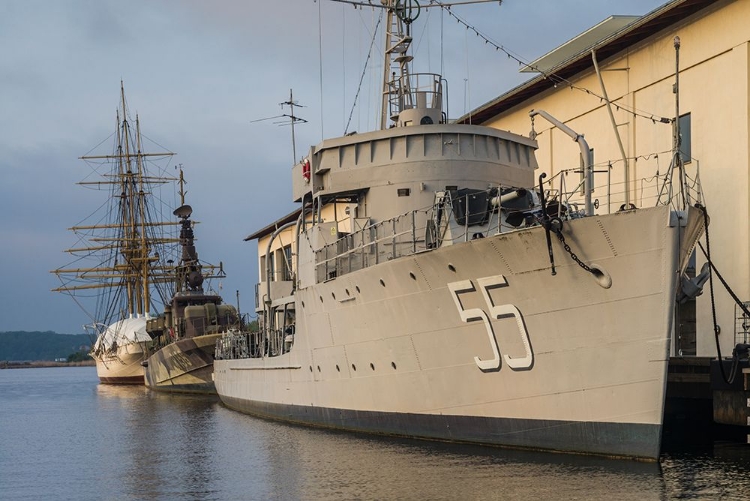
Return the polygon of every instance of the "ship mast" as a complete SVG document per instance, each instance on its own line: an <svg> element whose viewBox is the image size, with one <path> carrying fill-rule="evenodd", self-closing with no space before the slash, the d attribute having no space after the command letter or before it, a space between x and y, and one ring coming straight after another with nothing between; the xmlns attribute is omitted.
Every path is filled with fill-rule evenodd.
<svg viewBox="0 0 750 501"><path fill-rule="evenodd" d="M150 207L153 196L151 186L178 181L174 178L148 175L145 164L147 157L170 157L174 152L144 153L139 118L135 118L135 132L131 128L128 116L123 83L121 82L120 108L116 113L117 125L115 137L116 143L114 154L83 156L81 160L113 162L113 167L110 172L103 174L104 180L82 182L78 184L111 187L111 204L115 220L91 225L81 225L70 228L74 232L84 232L90 235L87 240L100 245L68 249L67 252L84 257L102 253L104 261L99 266L72 268L63 268L51 271L61 278L63 285L52 290L74 294L78 291L90 289L120 289L124 296L123 312L130 316L150 316L151 288L154 284L173 283L172 267L160 263L158 250L152 255L153 250L179 241L173 237L155 235L156 228L180 224L172 221L151 221ZM105 315L116 314L116 308L110 304ZM97 321L104 321L99 312Z"/></svg>
<svg viewBox="0 0 750 501"><path fill-rule="evenodd" d="M449 9L453 6L496 2L501 5L502 0L458 0L450 2L442 2L433 0L422 6L418 0L380 0L380 6L369 0L331 0L361 7L375 7L385 9L386 15L383 74L380 125L381 130L393 127L446 123L448 110L443 108L443 80L441 75L430 73L412 73L409 66L414 57L409 52L412 42L411 25L419 16L422 9L434 7Z"/></svg>

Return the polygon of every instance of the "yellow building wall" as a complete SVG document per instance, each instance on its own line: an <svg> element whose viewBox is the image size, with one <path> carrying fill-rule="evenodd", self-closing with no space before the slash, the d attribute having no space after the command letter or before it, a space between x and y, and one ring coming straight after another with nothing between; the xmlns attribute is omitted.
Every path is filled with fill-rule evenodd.
<svg viewBox="0 0 750 501"><path fill-rule="evenodd" d="M681 43L679 54L680 114L691 113L691 140L693 161L687 164L687 172L693 177L699 171L711 224L709 230L712 260L741 300L750 301L749 167L749 118L750 0L722 2L605 61L598 61L607 94L614 106L612 110L628 161L623 161L605 102L599 96L604 95L597 73L592 70L570 79L570 85L562 84L489 121L485 125L528 135L531 125L528 111L541 108L584 136L594 154L595 169L611 173L596 173L594 198L599 200L598 214L616 211L626 200L638 207L654 205L658 191L657 172L662 178L668 173L672 154L672 125L658 122L659 117L675 117L675 58L674 37L679 35ZM556 177L552 187L558 188L561 171L579 169L579 145L542 118L537 116L533 122L539 146L537 153L540 171ZM722 354L730 355L735 342L735 304L716 278L714 282ZM697 354L702 357L716 355L709 290L707 285L697 303ZM563 176L569 191L580 182L580 174L571 172ZM706 261L697 250L697 270ZM638 116L623 109L636 110Z"/></svg>
<svg viewBox="0 0 750 501"><path fill-rule="evenodd" d="M273 255L273 268L271 274L271 282L276 282L272 285L271 295L276 297L280 294L284 295L291 291L291 280L286 284L281 284L285 277L284 267L289 265L283 260L283 248L291 245L292 259L290 264L292 276L296 273L297 265L295 224L293 223L283 230L270 242L273 232L258 239L258 284L256 302L256 309L262 309L262 304L268 294L268 271L266 267L267 255ZM351 219L346 212L347 204L341 203L337 204L329 204L323 207L320 215L323 222L337 222L338 231L344 233L351 232ZM307 217L308 225L312 220L309 213ZM270 250L268 245L271 242Z"/></svg>

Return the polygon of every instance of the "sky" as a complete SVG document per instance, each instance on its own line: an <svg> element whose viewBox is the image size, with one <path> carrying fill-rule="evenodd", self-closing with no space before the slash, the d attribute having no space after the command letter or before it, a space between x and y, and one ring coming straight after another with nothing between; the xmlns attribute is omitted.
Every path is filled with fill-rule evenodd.
<svg viewBox="0 0 750 501"><path fill-rule="evenodd" d="M278 105L289 98L290 89L301 106L294 113L308 121L295 127L297 160L321 139L376 129L379 82L382 74L382 41L379 36L367 59L379 11L325 0L212 0L1 0L0 7L0 260L4 285L0 288L0 331L49 331L80 334L89 319L85 312L67 295L50 291L60 283L50 271L71 261L63 251L77 242L69 228L97 209L101 200L77 185L91 170L79 157L113 134L121 80L131 112L138 113L144 135L175 154L171 163L182 164L188 184L187 202L193 206L199 256L208 263L223 262L227 275L219 289L226 301L235 304L238 290L242 312L252 312L258 272L256 242L243 242L244 237L296 209L291 197L291 167L294 161L290 128L262 119L290 112ZM486 36L527 62L534 60L612 15L645 15L667 0L507 0L452 8L454 12ZM519 64L491 47L437 8L423 9L413 25L415 71L443 73L449 83L449 118L458 118L534 76L518 72Z"/></svg>

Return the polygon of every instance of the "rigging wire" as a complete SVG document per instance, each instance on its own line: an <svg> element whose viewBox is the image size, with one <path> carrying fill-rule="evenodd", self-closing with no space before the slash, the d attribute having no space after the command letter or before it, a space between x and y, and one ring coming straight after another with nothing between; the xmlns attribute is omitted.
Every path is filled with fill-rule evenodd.
<svg viewBox="0 0 750 501"><path fill-rule="evenodd" d="M321 141L325 138L324 130L323 109L323 69L322 38L322 18L321 7L322 1L318 1L318 24L319 58L318 56L319 64L319 85L320 99Z"/></svg>
<svg viewBox="0 0 750 501"><path fill-rule="evenodd" d="M673 119L646 112L635 108L631 109L628 107L608 100L604 97L589 89L575 85L569 80L554 73L549 73L531 64L502 45L495 42L483 34L475 27L471 25L452 11L451 6L444 4L437 0L430 0L430 3L439 6L459 23L464 26L467 30L472 32L486 44L492 46L497 51L503 52L508 58L514 60L520 65L525 66L541 74L543 78L551 80L556 87L559 84L563 84L573 90L577 90L593 96L599 98L601 102L610 102L617 110L626 112L634 116L652 121L653 124L660 123L671 124Z"/></svg>
<svg viewBox="0 0 750 501"><path fill-rule="evenodd" d="M750 317L750 311L734 292L723 277L718 271L712 261L710 251L710 244L708 227L709 221L707 210L702 206L698 206L703 214L706 240L706 248L698 241L698 245L706 258L710 266L709 281L710 296L717 354L721 374L725 382L731 385L735 380L739 366L738 345L733 351L733 356L732 365L729 376L725 373L719 338L720 330L717 321L713 282L713 274L715 273L717 277L735 302L742 310L745 315Z"/></svg>
<svg viewBox="0 0 750 501"><path fill-rule="evenodd" d="M367 70L368 63L372 55L372 50L376 39L377 33L378 28L381 22L383 17L383 13L381 12L374 30L367 56L357 89L356 93L344 132L345 136L348 132L354 110L356 106L362 86L363 81L365 77Z"/></svg>
<svg viewBox="0 0 750 501"><path fill-rule="evenodd" d="M342 124L346 117L346 90L347 86L346 73L346 23L346 12L344 7L342 4L342 39L341 43L342 55Z"/></svg>

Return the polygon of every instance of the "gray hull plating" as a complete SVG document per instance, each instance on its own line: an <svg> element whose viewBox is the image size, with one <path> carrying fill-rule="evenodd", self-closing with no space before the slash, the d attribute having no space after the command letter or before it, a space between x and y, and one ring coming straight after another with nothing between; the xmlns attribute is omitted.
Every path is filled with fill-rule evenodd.
<svg viewBox="0 0 750 501"><path fill-rule="evenodd" d="M661 429L660 425L621 423L584 422L497 418L470 416L413 414L349 410L257 402L228 397L221 400L232 409L259 417L328 428L411 438L417 438L552 451L573 452L616 457L639 458L649 460L658 457Z"/></svg>

